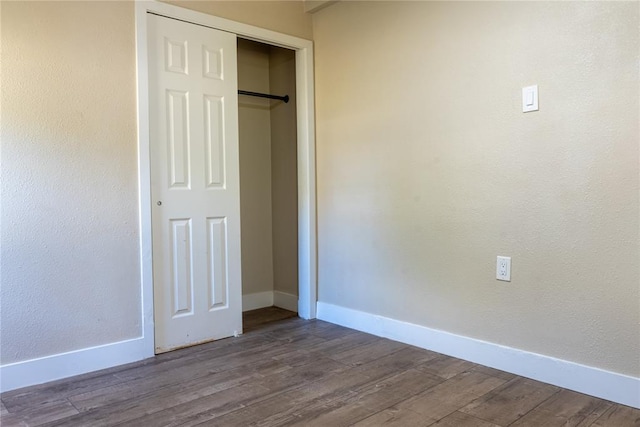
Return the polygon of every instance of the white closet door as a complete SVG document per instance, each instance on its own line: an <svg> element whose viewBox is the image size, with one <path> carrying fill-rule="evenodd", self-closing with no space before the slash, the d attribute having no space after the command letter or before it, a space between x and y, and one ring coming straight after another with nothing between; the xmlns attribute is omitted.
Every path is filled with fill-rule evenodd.
<svg viewBox="0 0 640 427"><path fill-rule="evenodd" d="M157 353L238 334L242 331L238 130L236 35L229 33L150 14L148 18L149 44L150 153L151 163L155 342Z"/></svg>

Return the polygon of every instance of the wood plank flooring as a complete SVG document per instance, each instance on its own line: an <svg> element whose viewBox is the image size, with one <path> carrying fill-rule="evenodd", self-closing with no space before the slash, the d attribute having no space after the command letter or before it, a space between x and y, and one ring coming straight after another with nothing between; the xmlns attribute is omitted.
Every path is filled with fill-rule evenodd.
<svg viewBox="0 0 640 427"><path fill-rule="evenodd" d="M245 313L245 335L163 354L145 361L1 394L0 425L5 426L270 426L290 425L311 426L377 426L504 427L509 426L640 427L640 410L616 404L514 375L320 321L305 321L284 310L269 308Z"/></svg>

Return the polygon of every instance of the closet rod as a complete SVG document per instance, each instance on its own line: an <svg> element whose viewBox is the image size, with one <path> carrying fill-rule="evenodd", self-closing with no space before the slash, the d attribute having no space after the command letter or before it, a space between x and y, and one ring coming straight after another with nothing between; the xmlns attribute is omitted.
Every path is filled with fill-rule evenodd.
<svg viewBox="0 0 640 427"><path fill-rule="evenodd" d="M289 95L280 96L255 92L240 90L238 90L238 94L243 95L253 96L271 99L281 100L285 102L286 103L288 103L289 99Z"/></svg>

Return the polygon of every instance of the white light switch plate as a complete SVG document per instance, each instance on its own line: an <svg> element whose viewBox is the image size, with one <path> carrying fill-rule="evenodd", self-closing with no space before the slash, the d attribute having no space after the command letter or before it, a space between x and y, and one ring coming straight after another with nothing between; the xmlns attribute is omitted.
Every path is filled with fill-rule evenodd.
<svg viewBox="0 0 640 427"><path fill-rule="evenodd" d="M538 104L538 85L533 85L531 86L523 87L522 92L522 106L523 112L539 111Z"/></svg>

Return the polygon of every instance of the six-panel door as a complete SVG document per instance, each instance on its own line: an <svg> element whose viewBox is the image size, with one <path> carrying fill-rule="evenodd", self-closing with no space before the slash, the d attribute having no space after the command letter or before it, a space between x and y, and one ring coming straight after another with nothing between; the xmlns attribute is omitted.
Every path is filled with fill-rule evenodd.
<svg viewBox="0 0 640 427"><path fill-rule="evenodd" d="M241 289L239 183L236 35L155 15L148 14L149 47L150 151L151 165L155 342L157 353L241 333L242 324Z"/></svg>

